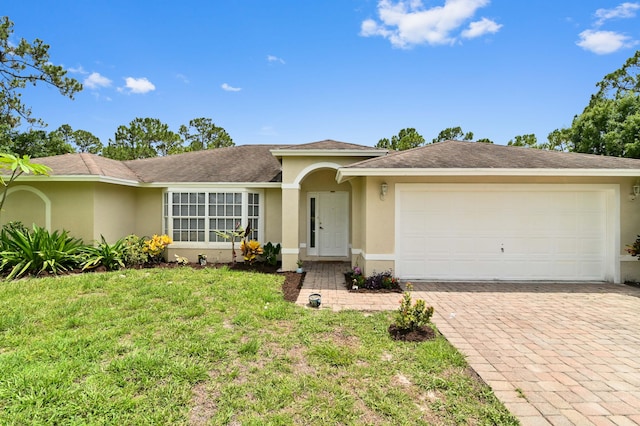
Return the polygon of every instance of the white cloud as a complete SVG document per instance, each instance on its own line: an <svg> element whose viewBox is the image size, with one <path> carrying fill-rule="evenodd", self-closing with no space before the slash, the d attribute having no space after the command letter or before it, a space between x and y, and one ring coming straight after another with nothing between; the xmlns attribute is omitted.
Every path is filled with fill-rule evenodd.
<svg viewBox="0 0 640 426"><path fill-rule="evenodd" d="M606 21L611 19L620 18L632 18L636 16L636 11L640 10L640 3L635 3L625 2L616 7L612 9L596 9L595 15L598 19L595 26L600 26Z"/></svg>
<svg viewBox="0 0 640 426"><path fill-rule="evenodd" d="M89 88L93 89L97 89L101 87L107 87L111 85L112 81L109 79L96 72L94 72L84 79L83 85Z"/></svg>
<svg viewBox="0 0 640 426"><path fill-rule="evenodd" d="M624 48L632 47L638 43L630 39L629 37L619 33L611 31L607 31L585 30L579 34L580 39L576 44L584 49L600 55L612 53Z"/></svg>
<svg viewBox="0 0 640 426"><path fill-rule="evenodd" d="M222 89L226 91L234 92L238 92L242 90L243 89L239 88L233 87L224 82L221 86Z"/></svg>
<svg viewBox="0 0 640 426"><path fill-rule="evenodd" d="M274 127L269 125L264 125L266 126L262 126L257 133L261 136L278 136L278 133Z"/></svg>
<svg viewBox="0 0 640 426"><path fill-rule="evenodd" d="M73 67L67 68L68 71L72 73L79 74L88 74L88 72L84 70L85 69L81 66L80 66L76 68Z"/></svg>
<svg viewBox="0 0 640 426"><path fill-rule="evenodd" d="M270 62L278 62L282 64L285 64L285 61L281 58L277 57L273 55L267 55L267 61Z"/></svg>
<svg viewBox="0 0 640 426"><path fill-rule="evenodd" d="M186 84L190 83L189 79L184 75L180 73L178 73L177 75L176 73L176 78L182 81L182 82Z"/></svg>
<svg viewBox="0 0 640 426"><path fill-rule="evenodd" d="M399 1L395 2L391 0L379 0L378 5L379 22L370 18L362 22L360 35L365 37L374 36L381 36L388 39L394 47L407 48L413 45L426 44L432 45L453 44L457 39L457 32L467 21L473 18L477 10L488 5L490 0L445 0L444 6L437 6L426 9L420 0ZM469 38L476 37L491 32L496 33L502 26L484 17L482 20L471 24L468 29L463 32L463 36Z"/></svg>
<svg viewBox="0 0 640 426"><path fill-rule="evenodd" d="M498 24L494 21L486 18L482 18L481 20L470 23L468 28L461 33L461 36L465 38L476 38L490 33L492 34L498 32L502 28L502 24Z"/></svg>
<svg viewBox="0 0 640 426"><path fill-rule="evenodd" d="M156 86L145 77L139 78L128 77L124 79L126 83L125 88L129 89L129 93L142 94L155 90Z"/></svg>

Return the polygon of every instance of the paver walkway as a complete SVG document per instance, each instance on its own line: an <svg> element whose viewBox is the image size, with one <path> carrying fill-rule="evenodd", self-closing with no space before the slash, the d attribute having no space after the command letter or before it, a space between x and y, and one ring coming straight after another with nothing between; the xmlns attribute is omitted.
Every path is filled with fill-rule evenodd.
<svg viewBox="0 0 640 426"><path fill-rule="evenodd" d="M414 283L414 299L423 299L435 308L434 322L445 337L466 356L469 363L513 414L525 425L640 425L640 289L622 285L599 283L430 283ZM332 309L383 310L397 310L400 298L399 294L360 294L347 292L343 274L350 266L345 263L318 263L306 262L307 274L297 304L306 305L309 293L318 292L322 295L322 308Z"/></svg>

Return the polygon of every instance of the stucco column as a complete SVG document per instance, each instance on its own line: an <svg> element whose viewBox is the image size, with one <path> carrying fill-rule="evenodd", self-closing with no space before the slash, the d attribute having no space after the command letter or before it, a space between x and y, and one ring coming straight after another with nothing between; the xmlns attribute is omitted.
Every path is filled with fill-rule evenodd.
<svg viewBox="0 0 640 426"><path fill-rule="evenodd" d="M286 271L292 271L296 269L299 255L299 205L300 189L298 184L291 184L287 185L283 185L282 192L282 248L281 252L282 262L282 269Z"/></svg>

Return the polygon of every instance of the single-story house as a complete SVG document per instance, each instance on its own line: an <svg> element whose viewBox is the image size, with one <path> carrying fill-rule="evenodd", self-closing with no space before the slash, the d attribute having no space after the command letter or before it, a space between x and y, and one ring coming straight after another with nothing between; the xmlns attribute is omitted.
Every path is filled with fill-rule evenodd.
<svg viewBox="0 0 640 426"><path fill-rule="evenodd" d="M343 260L359 266L367 272L391 270L399 278L438 280L510 280L599 281L620 282L640 279L640 264L624 250L640 232L640 160L540 150L471 142L447 141L398 152L330 140L297 145L247 145L130 161L117 161L86 153L69 154L35 160L52 168L51 176L22 176L9 191L2 221L18 220L52 229L64 229L87 242L99 240L102 234L110 242L132 233L139 235L168 234L175 242L169 247L168 258L178 254L194 260L199 253L206 253L210 261L230 262L230 244L213 231L232 229L239 223L252 226L252 239L281 244L283 269L294 270L297 260Z"/></svg>

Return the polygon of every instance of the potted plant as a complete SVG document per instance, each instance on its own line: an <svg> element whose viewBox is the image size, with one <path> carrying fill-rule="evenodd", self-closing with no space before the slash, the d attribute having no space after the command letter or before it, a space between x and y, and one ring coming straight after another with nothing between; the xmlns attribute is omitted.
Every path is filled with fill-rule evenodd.
<svg viewBox="0 0 640 426"><path fill-rule="evenodd" d="M319 308L321 304L321 295L318 293L314 293L309 295L309 304L310 306L315 308Z"/></svg>
<svg viewBox="0 0 640 426"><path fill-rule="evenodd" d="M298 259L297 263L297 267L296 272L299 273L303 273L303 261L300 259Z"/></svg>

